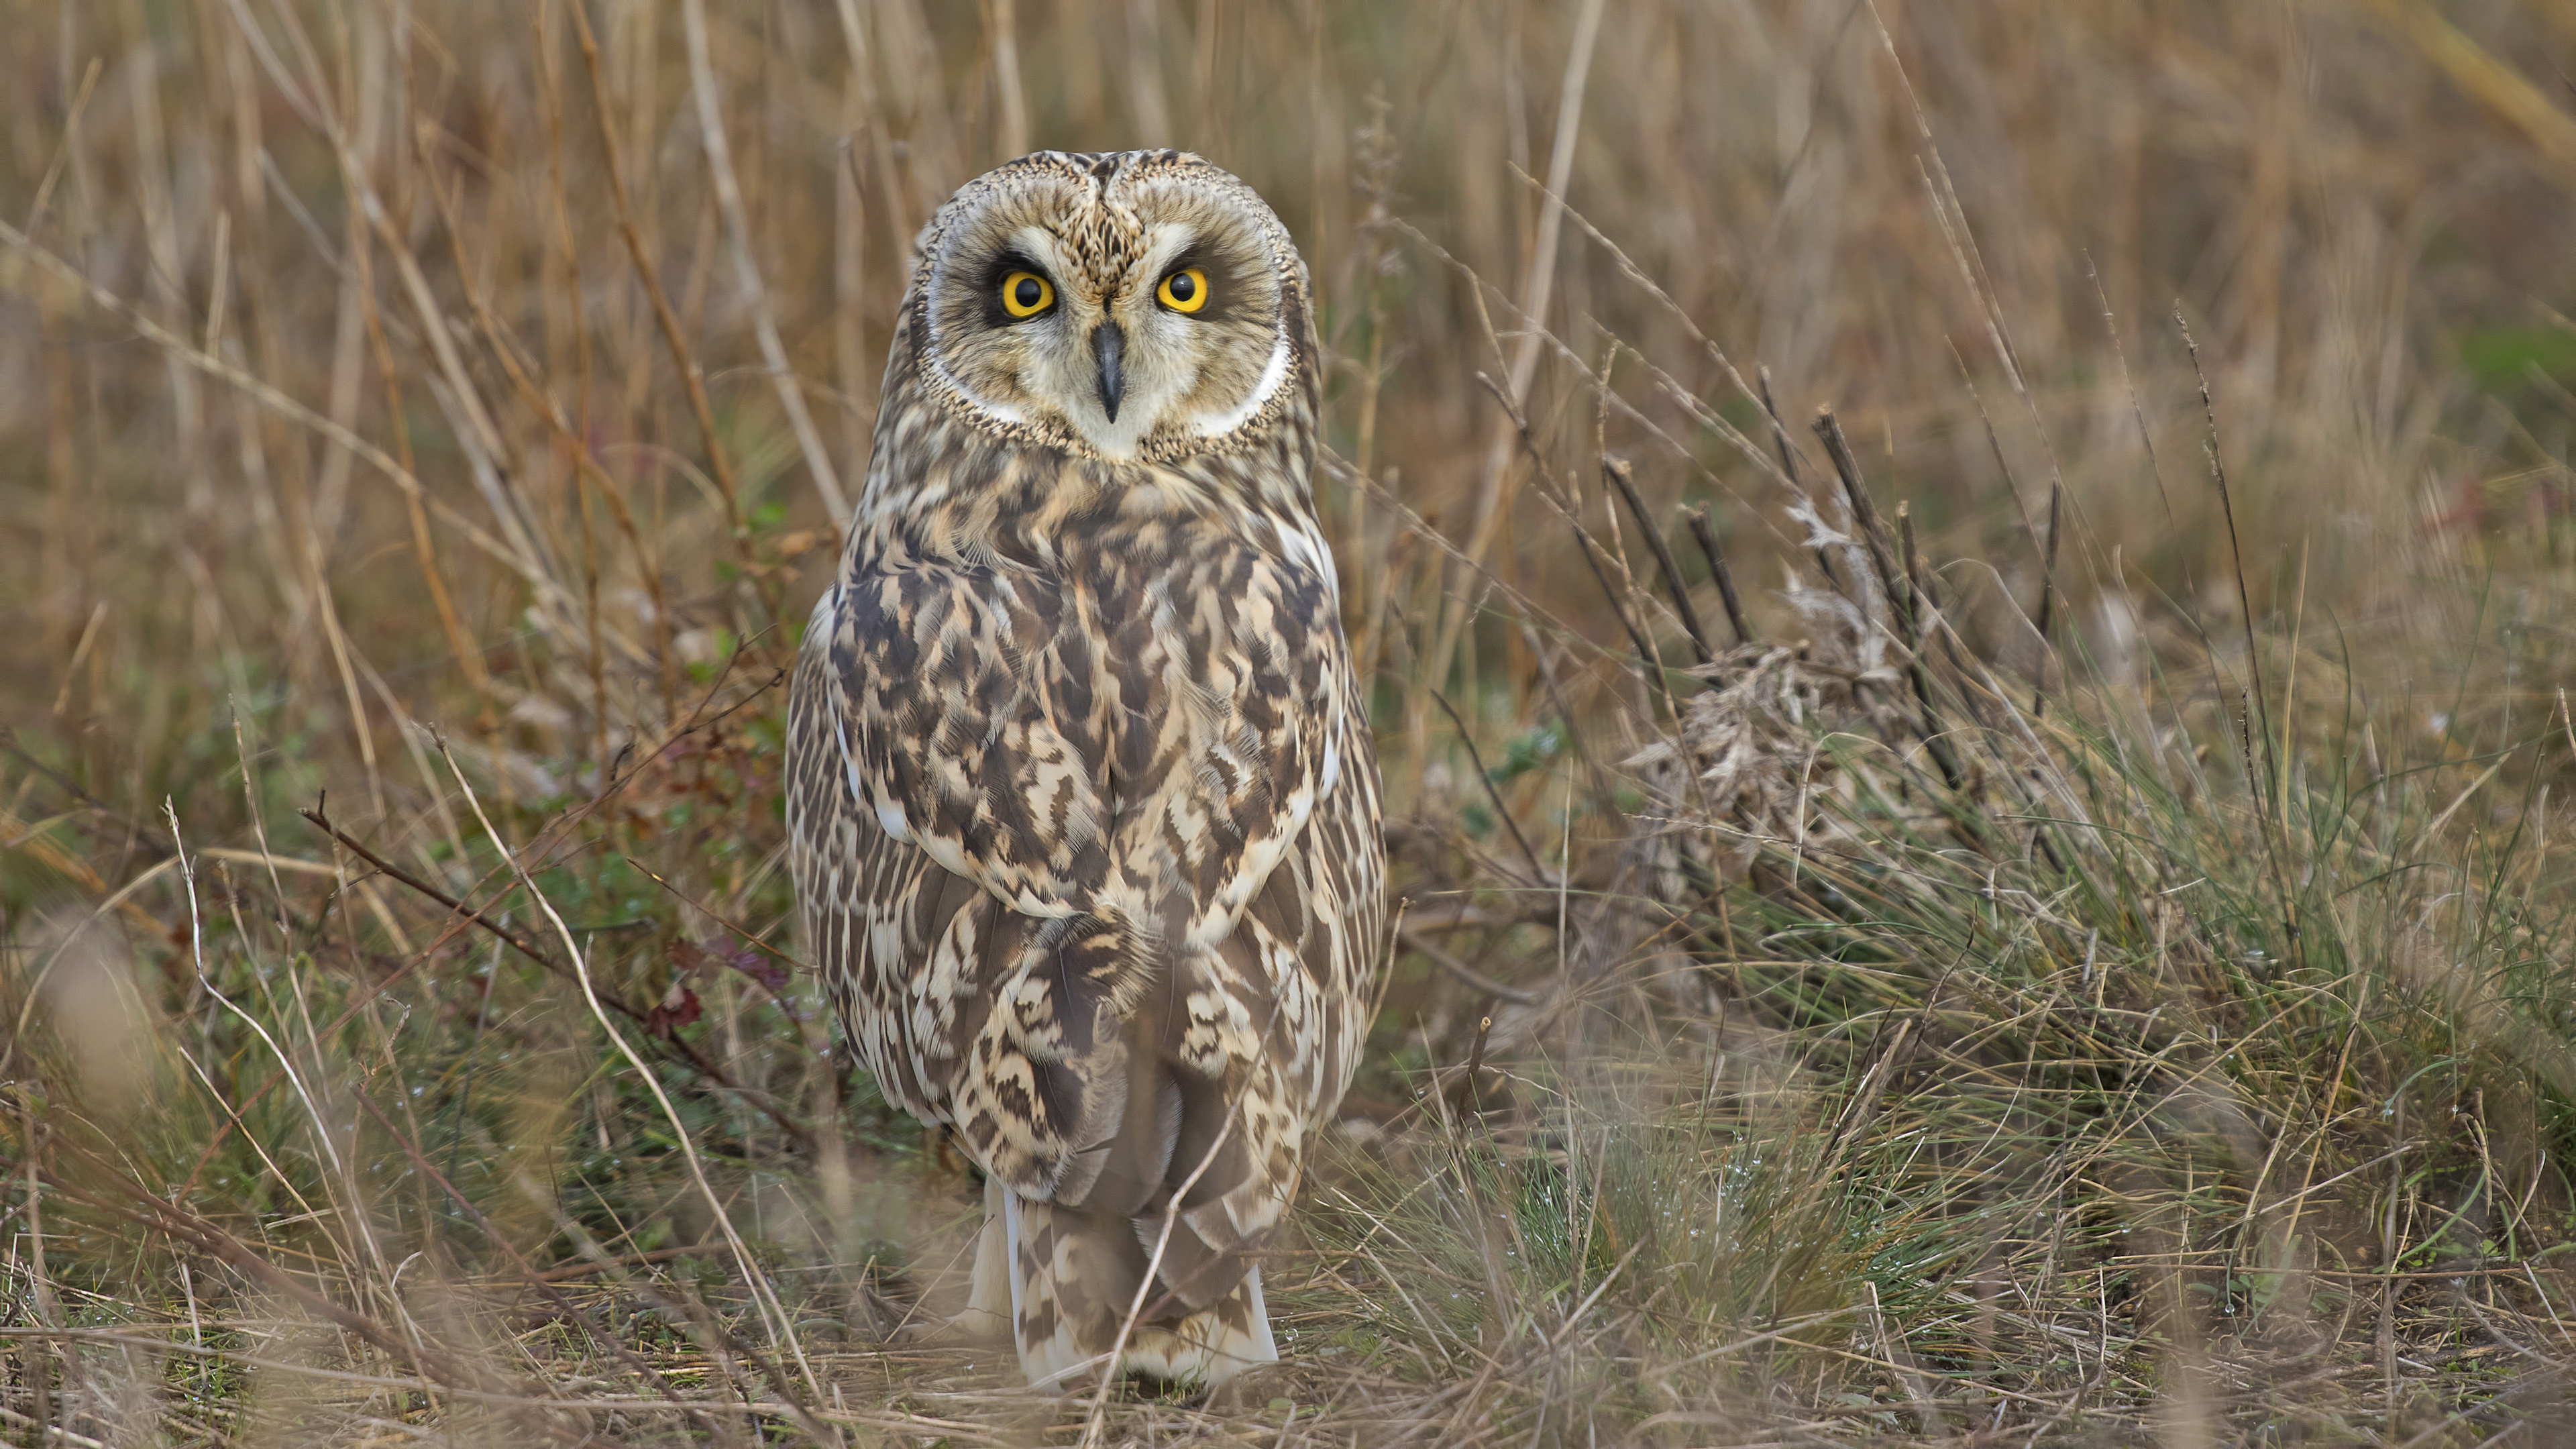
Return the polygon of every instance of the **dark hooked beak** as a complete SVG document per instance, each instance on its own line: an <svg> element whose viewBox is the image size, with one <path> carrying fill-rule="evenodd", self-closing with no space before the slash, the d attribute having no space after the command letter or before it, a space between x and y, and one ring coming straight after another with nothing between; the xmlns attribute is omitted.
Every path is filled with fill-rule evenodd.
<svg viewBox="0 0 2576 1449"><path fill-rule="evenodd" d="M1121 363L1124 343L1123 330L1114 322L1102 322L1092 333L1091 342L1096 361L1100 399L1107 419L1114 423L1118 416L1123 390Z"/></svg>

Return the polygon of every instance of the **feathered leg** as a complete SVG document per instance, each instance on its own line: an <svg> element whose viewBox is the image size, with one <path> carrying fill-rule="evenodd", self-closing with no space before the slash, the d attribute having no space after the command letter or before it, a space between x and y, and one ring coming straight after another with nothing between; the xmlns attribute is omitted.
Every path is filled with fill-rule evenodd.
<svg viewBox="0 0 2576 1449"><path fill-rule="evenodd" d="M1024 1372L1033 1387L1057 1393L1083 1391L1096 1380L1134 1298L1146 1250L1131 1251L1101 1233L1100 1218L1002 1193L1009 1254L1014 1336ZM1128 1337L1120 1371L1213 1387L1254 1366L1278 1360L1256 1266L1231 1293L1197 1313L1136 1326ZM1117 1219L1115 1225L1149 1241L1160 1219Z"/></svg>
<svg viewBox="0 0 2576 1449"><path fill-rule="evenodd" d="M1122 1365L1125 1371L1214 1387L1251 1368L1279 1360L1277 1346L1269 1325L1258 1266L1254 1265L1234 1291L1208 1308L1165 1325L1140 1325L1131 1338Z"/></svg>
<svg viewBox="0 0 2576 1449"><path fill-rule="evenodd" d="M969 1298L965 1308L951 1324L956 1331L980 1339L1000 1339L1010 1335L1014 1316L1005 1202L1009 1195L998 1179L988 1177L985 1186L985 1211L970 1274Z"/></svg>

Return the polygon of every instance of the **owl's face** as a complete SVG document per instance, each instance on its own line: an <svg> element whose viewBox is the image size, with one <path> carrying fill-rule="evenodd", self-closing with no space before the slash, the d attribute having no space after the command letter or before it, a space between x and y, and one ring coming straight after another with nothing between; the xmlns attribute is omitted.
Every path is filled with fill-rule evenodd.
<svg viewBox="0 0 2576 1449"><path fill-rule="evenodd" d="M1044 152L1008 164L961 188L924 230L910 304L925 382L985 428L1105 458L1169 460L1225 446L1266 431L1306 380L1307 301L1304 268L1284 227L1250 187L1194 156L1166 151L1084 155Z"/></svg>

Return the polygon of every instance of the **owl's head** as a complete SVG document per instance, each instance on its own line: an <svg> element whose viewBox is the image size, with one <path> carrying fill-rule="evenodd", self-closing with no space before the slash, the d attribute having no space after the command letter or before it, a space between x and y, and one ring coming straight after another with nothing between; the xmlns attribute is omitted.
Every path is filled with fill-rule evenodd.
<svg viewBox="0 0 2576 1449"><path fill-rule="evenodd" d="M921 384L986 430L1109 459L1170 461L1205 451L1226 451L1267 434L1313 387L1306 271L1283 224L1249 186L1196 156L1168 150L1091 155L1041 152L1004 165L963 186L924 228L907 308Z"/></svg>

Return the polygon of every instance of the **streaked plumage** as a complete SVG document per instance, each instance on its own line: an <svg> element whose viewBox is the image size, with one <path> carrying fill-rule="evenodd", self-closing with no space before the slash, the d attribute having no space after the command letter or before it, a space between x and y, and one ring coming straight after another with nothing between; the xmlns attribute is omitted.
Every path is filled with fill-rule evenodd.
<svg viewBox="0 0 2576 1449"><path fill-rule="evenodd" d="M1192 155L1149 153L1031 155L967 184L927 225L886 375L870 470L834 583L815 606L794 679L788 740L791 859L809 936L853 1047L891 1101L954 1131L989 1179L970 1311L1008 1319L1031 1381L1065 1388L1099 1369L1171 1224L1124 1368L1210 1383L1275 1355L1253 1259L1295 1192L1309 1133L1335 1110L1359 1056L1383 910L1376 761L1338 618L1338 582L1310 500L1318 376L1305 270L1283 226L1247 186Z"/></svg>

